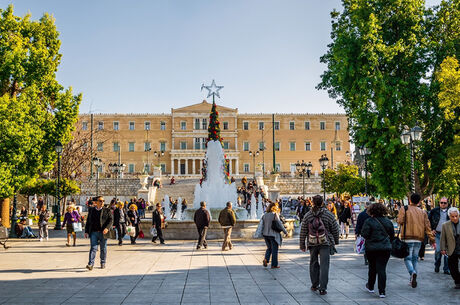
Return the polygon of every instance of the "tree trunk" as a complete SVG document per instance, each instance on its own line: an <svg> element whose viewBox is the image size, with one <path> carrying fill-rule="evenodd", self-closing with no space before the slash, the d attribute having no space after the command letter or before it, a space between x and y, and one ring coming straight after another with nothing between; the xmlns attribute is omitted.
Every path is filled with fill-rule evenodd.
<svg viewBox="0 0 460 305"><path fill-rule="evenodd" d="M10 220L9 216L10 204L10 199L8 198L0 198L0 207L1 213L2 225L7 228L10 228Z"/></svg>

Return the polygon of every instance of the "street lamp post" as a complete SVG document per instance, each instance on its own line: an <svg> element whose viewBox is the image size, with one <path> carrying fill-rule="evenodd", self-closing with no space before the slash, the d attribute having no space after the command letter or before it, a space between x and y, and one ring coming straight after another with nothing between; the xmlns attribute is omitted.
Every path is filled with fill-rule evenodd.
<svg viewBox="0 0 460 305"><path fill-rule="evenodd" d="M368 174L367 163L367 156L371 154L371 149L366 147L367 146L363 146L359 148L360 156L361 154L364 158L365 174L365 193L367 196L368 192L368 183L367 178Z"/></svg>
<svg viewBox="0 0 460 305"><path fill-rule="evenodd" d="M158 166L160 166L160 172L161 170L160 158L163 156L164 156L165 152L163 151L155 151L154 154L155 157L158 157Z"/></svg>
<svg viewBox="0 0 460 305"><path fill-rule="evenodd" d="M13 207L11 221L11 229L9 233L9 237L12 238L16 238L18 237L16 233L15 227L18 219L16 213L17 215L17 190L15 186L13 201ZM15 173L17 176L17 165L15 168Z"/></svg>
<svg viewBox="0 0 460 305"><path fill-rule="evenodd" d="M312 168L312 164L311 162L305 163L305 161L303 159L302 162L297 161L296 165L295 163L296 169L297 171L302 178L302 187L303 185L302 191L303 195L302 198L305 199L305 175L307 175L309 179L310 177L310 176Z"/></svg>
<svg viewBox="0 0 460 305"><path fill-rule="evenodd" d="M254 181L256 178L255 173L256 175L255 160L255 159L258 155L259 157L259 151L249 151L249 155L252 156L253 160L254 176Z"/></svg>
<svg viewBox="0 0 460 305"><path fill-rule="evenodd" d="M97 157L95 157L91 160L93 160L93 163L96 167L96 196L99 196L99 174L100 168L101 168L103 164L101 159Z"/></svg>
<svg viewBox="0 0 460 305"><path fill-rule="evenodd" d="M58 157L58 171L56 187L56 206L55 204L56 210L56 224L54 229L59 231L62 227L61 226L61 221L60 216L61 218L60 211L60 185L61 165L61 156L63 149L63 147L60 141L58 141L55 146L55 149L57 153Z"/></svg>
<svg viewBox="0 0 460 305"><path fill-rule="evenodd" d="M329 160L325 154L324 155L323 154L319 160L322 171L323 179L322 183L323 185L323 195L324 203L326 200L326 196L325 183L325 179L324 172L327 167Z"/></svg>
<svg viewBox="0 0 460 305"><path fill-rule="evenodd" d="M410 131L407 127L401 135L401 140L404 145L410 145L411 163L411 190L414 194L415 192L415 175L414 154L414 142L416 141L420 141L422 137L423 129L418 126L414 126Z"/></svg>
<svg viewBox="0 0 460 305"><path fill-rule="evenodd" d="M149 147L145 149L145 152L147 152L147 161L148 171L145 170L145 165L144 168L144 173L145 171L147 175L151 174L149 173L150 169L150 156L149 156L151 149L151 147Z"/></svg>
<svg viewBox="0 0 460 305"><path fill-rule="evenodd" d="M118 191L118 178L121 173L125 170L126 166L126 164L118 163L110 163L108 166L110 171L115 174L115 198L117 201Z"/></svg>

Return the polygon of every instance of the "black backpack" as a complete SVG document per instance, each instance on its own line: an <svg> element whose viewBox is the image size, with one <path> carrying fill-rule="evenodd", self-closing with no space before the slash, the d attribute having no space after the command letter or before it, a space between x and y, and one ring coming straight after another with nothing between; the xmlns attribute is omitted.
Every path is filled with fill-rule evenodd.
<svg viewBox="0 0 460 305"><path fill-rule="evenodd" d="M327 231L323 222L320 216L321 214L317 215L314 215L312 220L309 222L308 227L308 245L311 246L327 245L328 244L327 237Z"/></svg>

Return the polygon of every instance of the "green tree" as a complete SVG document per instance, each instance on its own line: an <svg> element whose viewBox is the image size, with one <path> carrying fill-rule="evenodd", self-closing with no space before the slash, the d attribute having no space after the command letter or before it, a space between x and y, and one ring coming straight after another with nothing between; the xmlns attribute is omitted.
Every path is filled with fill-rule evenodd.
<svg viewBox="0 0 460 305"><path fill-rule="evenodd" d="M450 16L458 16L458 1L443 1L441 6L433 9L425 9L423 0L343 0L343 11L330 13L333 19L331 36L332 40L327 52L320 61L328 65L317 88L328 90L329 95L336 100L345 110L349 118L350 133L354 143L359 146L366 145L374 151L369 157L369 168L379 194L395 198L401 198L409 192L410 166L410 150L401 143L400 136L406 125L411 127L417 124L424 129L422 141L416 146L415 174L415 190L425 196L431 194L435 186L435 182L446 166L447 152L453 141L454 130L452 122L445 120L438 99L439 86L432 71L437 71L443 58L447 55L458 51L458 28L454 30L455 21ZM442 31L445 26L452 30Z"/></svg>
<svg viewBox="0 0 460 305"><path fill-rule="evenodd" d="M61 60L59 35L53 18L46 13L37 21L31 20L31 16L27 13L23 18L14 16L12 4L5 10L0 9L0 153L0 200L10 197L31 179L35 178L38 173L50 170L57 157L53 147L58 140L65 144L69 141L77 118L81 95L73 96L71 88L65 89L56 81L56 73Z"/></svg>

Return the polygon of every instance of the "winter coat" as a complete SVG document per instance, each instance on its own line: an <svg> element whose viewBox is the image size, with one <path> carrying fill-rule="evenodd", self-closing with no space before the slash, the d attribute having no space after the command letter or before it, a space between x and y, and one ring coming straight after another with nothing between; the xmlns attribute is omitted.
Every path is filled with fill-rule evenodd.
<svg viewBox="0 0 460 305"><path fill-rule="evenodd" d="M348 206L343 209L341 214L339 216L339 221L342 223L348 223L351 218L351 210L349 206Z"/></svg>
<svg viewBox="0 0 460 305"><path fill-rule="evenodd" d="M360 234L365 240L365 247L366 251L390 251L392 247L391 243L394 239L394 228L392 222L388 218L384 217L369 217L364 223Z"/></svg>
<svg viewBox="0 0 460 305"><path fill-rule="evenodd" d="M277 213L269 212L262 215L263 227L262 235L265 236L271 236L275 238L275 240L280 247L282 243L282 237L280 233L281 232L277 232L272 229L272 225L273 221L279 222L280 228L284 228L283 229L284 234L288 234L282 223Z"/></svg>
<svg viewBox="0 0 460 305"><path fill-rule="evenodd" d="M119 208L118 208L114 210L114 226L118 227L120 224L121 223L126 223L126 215L124 210Z"/></svg>
<svg viewBox="0 0 460 305"><path fill-rule="evenodd" d="M402 239L407 240L414 240L423 241L426 233L431 243L434 243L435 239L431 229L431 226L426 212L419 208L409 204L407 214L403 206L399 211L397 221L401 226L400 231L402 235ZM404 220L406 217L406 232L404 237Z"/></svg>
<svg viewBox="0 0 460 305"><path fill-rule="evenodd" d="M209 227L210 219L210 215L208 211L204 208L199 208L201 209L197 209L194 215L194 221L198 229L199 228L200 229L205 227Z"/></svg>
<svg viewBox="0 0 460 305"><path fill-rule="evenodd" d="M432 209L429 214L428 216L432 230L436 230L437 227L440 220L441 215L440 214L440 207L435 207L437 208ZM449 221L450 219L448 215L448 213L446 213L446 221Z"/></svg>
<svg viewBox="0 0 460 305"><path fill-rule="evenodd" d="M158 211L159 210L155 210L152 215L152 225L158 228L164 228L164 222L162 223L161 219L161 215L163 215L163 213Z"/></svg>
<svg viewBox="0 0 460 305"><path fill-rule="evenodd" d="M365 210L358 215L357 220L355 231L355 235L357 236L361 234L361 231L364 223L370 216L370 215L366 213L368 212Z"/></svg>
<svg viewBox="0 0 460 305"><path fill-rule="evenodd" d="M113 223L113 217L112 212L109 208L103 207L102 206L101 216L100 214L100 219L99 219L102 231L105 229L111 230ZM96 209L97 208L93 207L89 209L89 210L85 227L85 233L90 234L92 226L91 222L92 220L91 215ZM104 234L104 238L109 238L110 236L108 231L107 234Z"/></svg>
<svg viewBox="0 0 460 305"><path fill-rule="evenodd" d="M223 226L234 226L236 223L236 216L233 210L226 207L220 212L218 220L222 227Z"/></svg>

